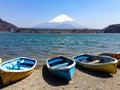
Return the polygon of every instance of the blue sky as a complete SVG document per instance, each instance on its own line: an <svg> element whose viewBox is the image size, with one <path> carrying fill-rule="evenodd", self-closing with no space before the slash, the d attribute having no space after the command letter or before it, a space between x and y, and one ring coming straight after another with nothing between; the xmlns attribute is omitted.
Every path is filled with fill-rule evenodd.
<svg viewBox="0 0 120 90"><path fill-rule="evenodd" d="M120 0L0 0L0 18L4 20L12 23L20 27L29 27L37 25L41 23L46 22L51 19L61 14L66 14L77 21L78 22L83 26L89 27L92 28L103 28L111 24L116 24L120 23Z"/></svg>

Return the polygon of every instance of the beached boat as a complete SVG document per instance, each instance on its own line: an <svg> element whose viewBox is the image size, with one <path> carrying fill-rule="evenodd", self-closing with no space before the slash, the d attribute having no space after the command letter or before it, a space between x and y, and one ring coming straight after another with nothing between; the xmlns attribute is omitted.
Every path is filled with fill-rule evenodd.
<svg viewBox="0 0 120 90"><path fill-rule="evenodd" d="M66 79L67 80L71 80L73 76L74 75L76 62L74 60L67 57L62 56L58 56L58 57L51 58L46 60L46 64L49 71L53 74L62 78Z"/></svg>
<svg viewBox="0 0 120 90"><path fill-rule="evenodd" d="M102 53L98 55L102 56L100 55L109 56L115 58L118 60L117 66L120 67L120 53Z"/></svg>
<svg viewBox="0 0 120 90"><path fill-rule="evenodd" d="M117 62L118 62L115 58L103 56L98 56L92 55L82 54L84 55L80 55L73 57L74 59L77 63L79 65L87 69L89 69L99 71L110 73L114 74L115 73L117 72Z"/></svg>
<svg viewBox="0 0 120 90"><path fill-rule="evenodd" d="M21 57L17 58L10 60L4 62L0 64L0 76L2 80L3 85L5 85L11 82L13 82L24 78L29 75L33 72L35 67L37 63L37 60L24 57Z"/></svg>

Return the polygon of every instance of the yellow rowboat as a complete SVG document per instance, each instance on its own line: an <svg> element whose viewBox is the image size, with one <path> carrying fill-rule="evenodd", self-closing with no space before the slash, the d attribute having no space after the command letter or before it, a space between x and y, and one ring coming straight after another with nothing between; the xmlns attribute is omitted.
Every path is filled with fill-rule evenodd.
<svg viewBox="0 0 120 90"><path fill-rule="evenodd" d="M29 75L33 72L35 67L37 63L37 60L24 57L18 57L20 58L11 59L13 60L6 61L0 64L0 76L2 80L2 84L5 85L9 83L14 82L18 80L22 79Z"/></svg>
<svg viewBox="0 0 120 90"><path fill-rule="evenodd" d="M117 59L110 57L103 56L99 56L91 55L90 55L85 54L81 55L73 57L77 64L87 69L89 69L99 71L110 73L112 73L113 74L117 72L117 61L118 63Z"/></svg>
<svg viewBox="0 0 120 90"><path fill-rule="evenodd" d="M118 53L119 54L115 53L102 53L98 55L102 56L100 55L109 56L115 58L118 60L117 66L120 67L120 54Z"/></svg>

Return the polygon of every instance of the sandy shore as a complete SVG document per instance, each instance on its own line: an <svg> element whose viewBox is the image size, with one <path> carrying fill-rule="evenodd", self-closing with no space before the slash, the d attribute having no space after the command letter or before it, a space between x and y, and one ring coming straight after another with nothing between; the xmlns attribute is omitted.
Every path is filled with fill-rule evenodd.
<svg viewBox="0 0 120 90"><path fill-rule="evenodd" d="M25 78L10 85L2 87L1 85L1 89L4 90L120 90L120 69L118 69L118 72L116 74L112 75L106 73L90 71L79 67L76 68L75 74L72 80L68 82L63 79L58 78L50 74L48 70L47 71L46 66L42 66L44 67L40 67L36 69L35 70L31 75Z"/></svg>

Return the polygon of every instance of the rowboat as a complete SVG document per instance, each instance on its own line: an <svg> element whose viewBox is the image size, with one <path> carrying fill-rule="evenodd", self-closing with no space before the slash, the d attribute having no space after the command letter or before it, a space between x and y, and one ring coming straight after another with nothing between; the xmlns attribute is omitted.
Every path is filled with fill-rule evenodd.
<svg viewBox="0 0 120 90"><path fill-rule="evenodd" d="M0 76L2 80L3 85L10 84L8 83L15 82L16 81L24 78L31 74L34 70L35 67L37 63L37 60L28 58L26 57L21 57L17 58L10 60L4 62L0 64Z"/></svg>
<svg viewBox="0 0 120 90"><path fill-rule="evenodd" d="M74 59L77 63L79 65L87 69L89 69L99 71L110 73L114 74L115 73L117 72L117 62L118 62L115 58L103 56L98 56L92 55L82 54L84 55L80 55L73 57Z"/></svg>
<svg viewBox="0 0 120 90"><path fill-rule="evenodd" d="M46 60L46 65L51 74L53 74L59 77L63 78L67 80L71 80L73 76L74 75L76 62L74 60L64 56L57 56L59 57L50 58Z"/></svg>
<svg viewBox="0 0 120 90"><path fill-rule="evenodd" d="M120 53L102 53L98 55L102 56L100 55L109 56L115 58L118 60L117 67L120 67Z"/></svg>

